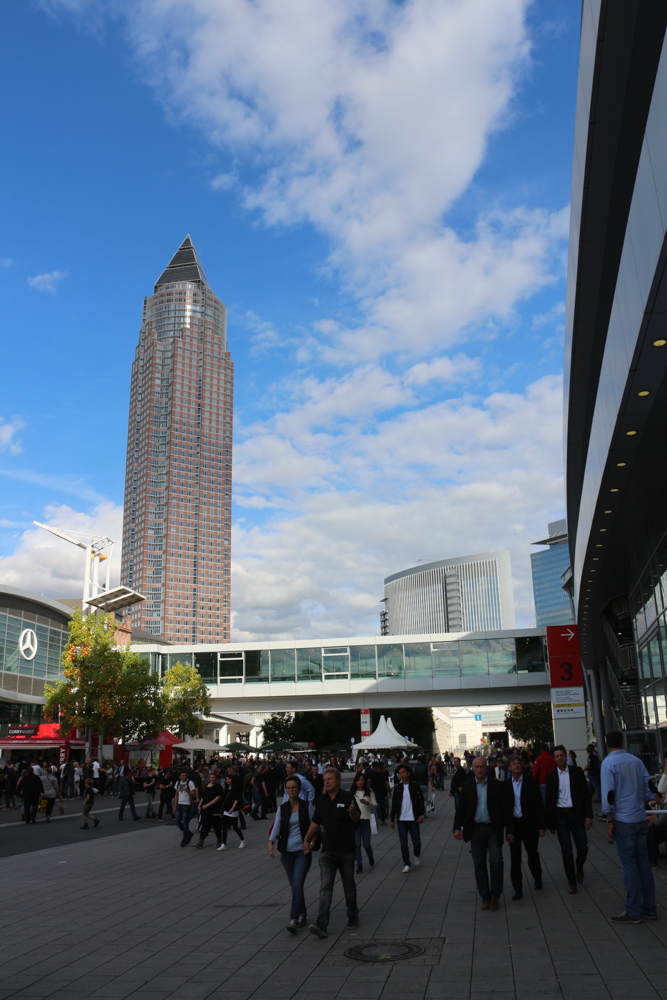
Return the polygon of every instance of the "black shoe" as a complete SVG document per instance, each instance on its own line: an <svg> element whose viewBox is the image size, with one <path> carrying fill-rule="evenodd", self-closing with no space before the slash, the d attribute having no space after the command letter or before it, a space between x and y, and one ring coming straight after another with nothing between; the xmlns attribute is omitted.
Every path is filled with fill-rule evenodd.
<svg viewBox="0 0 667 1000"><path fill-rule="evenodd" d="M186 845L190 843L194 836L194 832L187 832L185 841Z"/></svg>
<svg viewBox="0 0 667 1000"><path fill-rule="evenodd" d="M306 916L305 914L301 914L298 919L297 924L298 928L303 928L306 924Z"/></svg>
<svg viewBox="0 0 667 1000"><path fill-rule="evenodd" d="M184 836L179 846L181 847L181 848L186 846L188 842L186 838Z"/></svg>
<svg viewBox="0 0 667 1000"><path fill-rule="evenodd" d="M627 912L623 911L622 913L617 916L610 917L611 922L625 924L638 924L642 923L641 917L637 918L630 916Z"/></svg>
<svg viewBox="0 0 667 1000"><path fill-rule="evenodd" d="M374 867L375 863L373 855L369 856L369 865L371 868Z"/></svg>
<svg viewBox="0 0 667 1000"><path fill-rule="evenodd" d="M515 890L514 894L512 896L512 900L517 901L522 899L523 897L523 893L521 889L517 889L519 890Z"/></svg>
<svg viewBox="0 0 667 1000"><path fill-rule="evenodd" d="M357 865L356 868L356 874L359 874L363 872L363 866L361 865Z"/></svg>
<svg viewBox="0 0 667 1000"><path fill-rule="evenodd" d="M347 925L347 929L354 929L359 927L359 917L354 917L349 919Z"/></svg>
<svg viewBox="0 0 667 1000"><path fill-rule="evenodd" d="M658 919L658 917L657 913L653 914L649 914L645 912L642 912L641 916L643 920L649 920L653 921Z"/></svg>
<svg viewBox="0 0 667 1000"><path fill-rule="evenodd" d="M204 842L200 840L200 841L193 846L197 849L202 849L204 845Z"/></svg>
<svg viewBox="0 0 667 1000"><path fill-rule="evenodd" d="M94 823L94 828L98 828L96 827L100 824L100 820L96 818L95 817L93 821Z"/></svg>
<svg viewBox="0 0 667 1000"><path fill-rule="evenodd" d="M88 830L89 828L88 824L85 824L79 829L84 830Z"/></svg>
<svg viewBox="0 0 667 1000"><path fill-rule="evenodd" d="M542 877L536 878L534 884L534 888L537 890L541 890L543 887Z"/></svg>
<svg viewBox="0 0 667 1000"><path fill-rule="evenodd" d="M322 938L326 938L328 935L327 930L315 923L309 925L309 931L316 936Z"/></svg>

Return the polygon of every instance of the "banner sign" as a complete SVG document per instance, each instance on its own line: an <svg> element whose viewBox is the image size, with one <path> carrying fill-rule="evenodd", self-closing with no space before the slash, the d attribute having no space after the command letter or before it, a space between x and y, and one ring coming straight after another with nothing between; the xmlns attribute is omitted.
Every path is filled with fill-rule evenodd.
<svg viewBox="0 0 667 1000"><path fill-rule="evenodd" d="M7 730L7 736L25 736L30 737L35 736L38 732L38 726L13 727L9 726Z"/></svg>
<svg viewBox="0 0 667 1000"><path fill-rule="evenodd" d="M361 736L362 740L370 736L371 734L371 716L370 709L362 709L360 713L361 727Z"/></svg>

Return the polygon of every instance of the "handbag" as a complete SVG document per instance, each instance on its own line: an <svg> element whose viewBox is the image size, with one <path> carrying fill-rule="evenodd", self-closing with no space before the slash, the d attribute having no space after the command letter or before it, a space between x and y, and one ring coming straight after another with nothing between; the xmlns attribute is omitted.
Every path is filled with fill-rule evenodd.
<svg viewBox="0 0 667 1000"><path fill-rule="evenodd" d="M370 828L372 836L378 835L378 827L376 818L375 813L371 813L370 820Z"/></svg>
<svg viewBox="0 0 667 1000"><path fill-rule="evenodd" d="M64 803L63 802L61 798L59 801L59 810L61 815L64 815L65 811Z"/></svg>
<svg viewBox="0 0 667 1000"><path fill-rule="evenodd" d="M42 813L46 812L47 805L47 801L46 797L43 796L40 800L38 807L38 811Z"/></svg>

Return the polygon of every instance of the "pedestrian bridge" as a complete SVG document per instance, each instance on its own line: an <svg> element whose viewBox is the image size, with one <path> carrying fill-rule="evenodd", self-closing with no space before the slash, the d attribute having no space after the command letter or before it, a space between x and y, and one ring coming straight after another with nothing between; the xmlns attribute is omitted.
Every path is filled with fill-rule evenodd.
<svg viewBox="0 0 667 1000"><path fill-rule="evenodd" d="M225 643L218 646L197 644L133 644L132 650L150 659L153 669L161 675L177 662L195 665L208 686L215 712L262 712L375 708L483 705L549 701L550 695L545 629L519 629L482 632L267 642Z"/></svg>

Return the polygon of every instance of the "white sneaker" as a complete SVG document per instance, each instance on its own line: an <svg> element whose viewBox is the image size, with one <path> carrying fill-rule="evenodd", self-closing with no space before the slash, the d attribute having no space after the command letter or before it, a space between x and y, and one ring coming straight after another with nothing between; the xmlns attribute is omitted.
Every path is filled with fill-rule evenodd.
<svg viewBox="0 0 667 1000"><path fill-rule="evenodd" d="M411 869L411 866L409 865L405 865L402 870L403 873L410 873Z"/></svg>
<svg viewBox="0 0 667 1000"><path fill-rule="evenodd" d="M241 849L245 848L246 845L244 840L239 842L239 849Z"/></svg>
<svg viewBox="0 0 667 1000"><path fill-rule="evenodd" d="M225 844L221 844L220 847L217 848L218 851L222 851L226 850L226 846Z"/></svg>
<svg viewBox="0 0 667 1000"><path fill-rule="evenodd" d="M420 867L421 862L420 859L415 857L413 860L413 863L415 867Z"/></svg>

